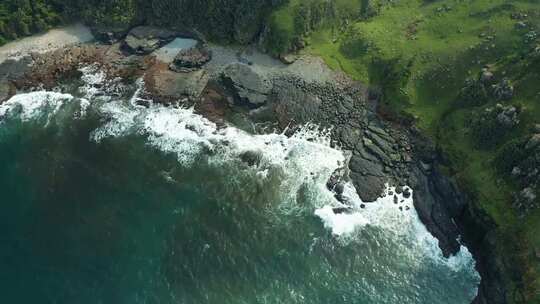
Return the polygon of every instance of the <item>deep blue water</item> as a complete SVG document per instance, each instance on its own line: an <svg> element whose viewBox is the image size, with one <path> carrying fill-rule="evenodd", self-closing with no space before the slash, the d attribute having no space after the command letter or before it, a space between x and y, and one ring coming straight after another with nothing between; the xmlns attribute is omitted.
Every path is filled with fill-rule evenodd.
<svg viewBox="0 0 540 304"><path fill-rule="evenodd" d="M214 132L212 124L193 114L183 116L187 110L162 108L152 111L133 107L126 98L107 110L105 100L90 99L91 104L83 116L78 99L65 101L57 108L44 100L56 100L55 95L30 95L4 106L4 115L0 117L0 243L0 303L79 303L83 304L192 303L445 303L449 304L470 303L479 280L469 254L445 260L437 250L435 240L429 237L413 213L404 215L385 202L350 218L340 217L323 220L314 214L316 209L335 203L323 182L333 171L333 159L339 159L339 151L301 138L290 140L280 135L253 136L236 130L206 141ZM259 159L256 165L242 160L242 149L257 151ZM338 236L339 223L355 228ZM21 105L25 99L34 99L33 107ZM367 225L358 218L369 220Z"/></svg>

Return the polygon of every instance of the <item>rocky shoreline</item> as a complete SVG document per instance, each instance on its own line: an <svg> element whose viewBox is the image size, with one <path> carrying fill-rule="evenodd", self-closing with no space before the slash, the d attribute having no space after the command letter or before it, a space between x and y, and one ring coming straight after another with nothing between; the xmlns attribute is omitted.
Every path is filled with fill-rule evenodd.
<svg viewBox="0 0 540 304"><path fill-rule="evenodd" d="M97 65L109 78L129 82L142 78L145 84L144 99L164 104L181 103L194 106L197 111L213 121L225 123L227 110L241 112L247 121L274 126L278 130L294 130L295 126L313 123L330 130L333 143L351 155L348 167L337 173L329 185L339 198L342 181L352 180L364 202L373 202L382 194L387 183L398 186L396 191L407 191L405 185L414 188L414 202L420 218L427 228L439 241L439 245L445 256L455 254L460 249L460 239L466 244L475 257L482 280L475 303L505 303L506 294L499 274L500 268L494 255L493 225L473 207L470 199L462 193L456 183L442 174L438 168L440 160L436 147L413 126L398 124L384 119L378 112L377 94L362 84L351 80L342 73L332 71L318 58L304 56L281 62L249 48L226 48L207 44L201 37L150 27L136 27L123 38L118 38L113 34L103 34L107 43L89 43L70 46L41 54L35 53L18 60L7 60L0 64L0 103L8 99L18 91L26 91L38 88L53 89L64 79L78 75L78 69L85 65ZM200 41L194 50L183 50L183 56L171 64L157 59L154 52L177 37L196 39Z"/></svg>

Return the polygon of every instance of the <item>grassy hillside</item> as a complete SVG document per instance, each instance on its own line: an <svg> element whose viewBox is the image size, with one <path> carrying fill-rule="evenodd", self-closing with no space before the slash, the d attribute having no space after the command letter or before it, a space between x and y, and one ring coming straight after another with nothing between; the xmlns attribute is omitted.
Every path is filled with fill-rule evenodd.
<svg viewBox="0 0 540 304"><path fill-rule="evenodd" d="M379 89L383 97L383 110L411 118L435 140L448 157L447 168L474 196L478 205L492 217L498 226L500 249L506 264L516 267L523 264L522 274L508 274L512 290L517 290L514 300L519 303L522 291L527 303L540 303L540 268L536 254L540 249L540 213L537 208L525 213L512 206L514 196L523 186L511 176L510 172L500 169L496 160L515 157L507 152L508 146L529 137L534 124L540 124L540 2L531 0L450 0L428 1L415 0L377 1L335 0L336 7L347 7L349 14L334 14L342 20L332 20L331 14L317 27L302 33L295 24L295 15L286 13L297 11L301 0L291 0L288 6L283 7L272 16L272 20L284 37L301 37L307 45L306 52L322 56L331 67L343 70L353 77ZM503 128L492 124L488 115L514 107L519 123ZM479 75L484 67L486 76L492 75L491 83L482 84ZM501 91L505 86L513 88L513 96L502 96Z"/></svg>

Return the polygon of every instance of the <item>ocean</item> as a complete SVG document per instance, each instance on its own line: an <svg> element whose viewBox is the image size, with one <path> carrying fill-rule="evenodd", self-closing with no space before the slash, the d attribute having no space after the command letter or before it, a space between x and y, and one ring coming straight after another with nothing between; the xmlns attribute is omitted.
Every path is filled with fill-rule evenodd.
<svg viewBox="0 0 540 304"><path fill-rule="evenodd" d="M389 184L386 195L376 202L363 204L351 183L346 185L345 196L353 208L350 212L335 214L333 208L341 205L325 184L335 170L347 164L344 152L330 145L329 135L312 125L303 126L291 136L280 133L259 133L230 125L219 126L188 108L154 104L139 106L142 82L129 86L107 80L96 67L81 68L82 78L74 84L51 91L37 91L18 94L0 106L0 241L0 303L79 303L83 304L202 303L230 304L283 303L337 304L404 303L449 304L470 303L476 294L480 278L471 255L464 246L456 256L444 258L434 239L419 220L411 199L398 195L398 204L394 204L393 189Z"/></svg>

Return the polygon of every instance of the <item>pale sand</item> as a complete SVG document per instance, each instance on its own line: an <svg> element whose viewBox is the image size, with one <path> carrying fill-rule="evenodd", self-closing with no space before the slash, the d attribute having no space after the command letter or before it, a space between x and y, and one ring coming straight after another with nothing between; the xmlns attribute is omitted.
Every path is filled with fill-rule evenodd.
<svg viewBox="0 0 540 304"><path fill-rule="evenodd" d="M0 48L0 63L1 63L8 59L12 59L17 60L31 53L43 53L66 46L81 43L92 41L94 38L89 28L81 24L77 24L68 26L51 30L43 34L28 37L8 43Z"/></svg>

